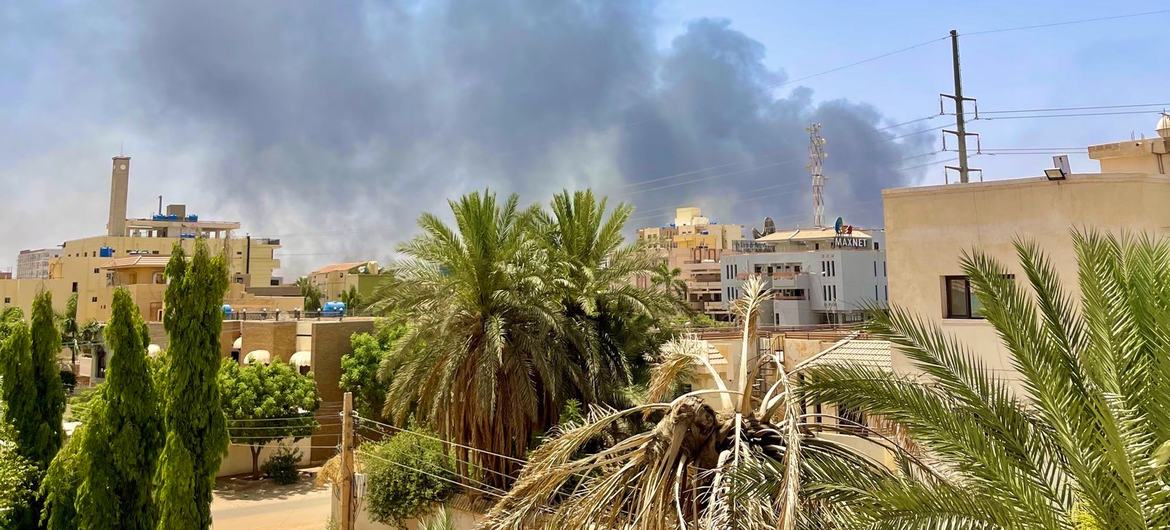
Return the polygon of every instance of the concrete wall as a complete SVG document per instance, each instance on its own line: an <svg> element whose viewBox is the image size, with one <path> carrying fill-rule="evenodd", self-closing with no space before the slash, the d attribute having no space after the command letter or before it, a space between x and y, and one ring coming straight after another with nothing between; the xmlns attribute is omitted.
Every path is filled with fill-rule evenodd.
<svg viewBox="0 0 1170 530"><path fill-rule="evenodd" d="M455 530L473 530L484 518L483 514L456 506L448 505ZM365 503L359 501L354 522L354 530L395 530L393 527L372 521L365 507ZM340 521L340 490L336 487L332 487L331 519L335 521ZM420 526L419 520L413 519L405 522L405 530L417 530ZM421 518L425 521L437 514L437 511Z"/></svg>
<svg viewBox="0 0 1170 530"><path fill-rule="evenodd" d="M292 321L241 321L242 338L240 351L241 359L250 352L256 350L266 350L270 352L273 360L278 359L285 362L296 352L297 321Z"/></svg>
<svg viewBox="0 0 1170 530"><path fill-rule="evenodd" d="M233 443L229 446L227 455L223 459L219 470L215 476L219 477L244 474L250 474L252 470L252 463L250 447L241 443ZM287 446L298 448L303 456L299 463L300 466L308 466L310 462L311 439L307 437L294 442L291 438L268 444L261 451L258 462L261 466L274 454L278 451L282 443Z"/></svg>
<svg viewBox="0 0 1170 530"><path fill-rule="evenodd" d="M883 190L884 212L889 244L888 259L891 303L913 311L937 323L975 351L989 367L1010 380L1016 377L1006 351L991 326L981 319L945 319L943 276L961 274L960 257L963 250L979 248L1001 261L1020 283L1027 281L1012 244L1016 237L1037 242L1046 252L1069 294L1076 294L1076 258L1069 233L1073 227L1090 227L1113 232L1143 232L1153 236L1165 236L1170 227L1170 177L1132 174L1080 174L1059 182L1036 178ZM894 369L900 372L913 372L905 357L894 350Z"/></svg>
<svg viewBox="0 0 1170 530"><path fill-rule="evenodd" d="M338 385L341 372L341 357L352 351L350 338L354 333L370 332L374 331L374 319L347 318L341 321L315 321L311 323L312 362L311 367L323 405L338 404L342 401L343 393ZM313 445L319 447L313 450L312 457L313 462L321 462L332 456L333 450L328 448L338 443L340 432L340 425L322 426L313 437Z"/></svg>

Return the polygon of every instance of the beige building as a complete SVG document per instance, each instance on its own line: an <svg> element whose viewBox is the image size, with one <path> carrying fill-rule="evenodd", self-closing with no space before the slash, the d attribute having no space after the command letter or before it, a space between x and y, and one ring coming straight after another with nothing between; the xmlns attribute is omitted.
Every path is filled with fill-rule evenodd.
<svg viewBox="0 0 1170 530"><path fill-rule="evenodd" d="M325 298L323 301L333 301L340 300L341 295L351 288L355 288L360 297L368 299L373 293L379 282L386 277L380 275L381 270L379 264L375 261L360 261L331 264L313 271L308 276L310 283L322 292Z"/></svg>
<svg viewBox="0 0 1170 530"><path fill-rule="evenodd" d="M1048 176L883 190L884 212L887 232L890 302L933 320L974 350L990 368L1010 379L1015 377L1010 360L993 328L979 317L979 304L959 266L961 252L977 247L1000 260L1019 282L1027 281L1019 265L1013 243L1016 238L1035 241L1044 249L1069 293L1077 293L1077 264L1069 230L1083 226L1116 233L1137 232L1166 237L1170 229L1170 137L1170 117L1164 115L1157 125L1158 137L1089 146L1089 157L1100 163L1100 173L1064 172L1056 168L1045 172ZM911 370L903 355L894 352L894 369L903 372Z"/></svg>
<svg viewBox="0 0 1170 530"><path fill-rule="evenodd" d="M637 239L640 244L656 254L670 269L679 269L681 278L686 284L686 303L694 310L721 321L731 320L731 316L724 302L720 281L720 259L724 252L730 251L744 236L743 225L713 223L696 207L681 207L676 209L675 220L670 226L641 228L637 230ZM649 278L639 278L636 284L642 287L649 287Z"/></svg>
<svg viewBox="0 0 1170 530"><path fill-rule="evenodd" d="M47 278L49 273L49 264L51 260L59 256L62 251L60 248L46 248L34 250L21 250L17 259L16 278L21 279Z"/></svg>
<svg viewBox="0 0 1170 530"><path fill-rule="evenodd" d="M645 227L637 230L637 240L646 247L666 249L679 248L683 249L702 248L721 250L734 248L734 241L744 240L743 226L736 224L721 224L713 223L703 215L698 207L681 207L676 209L675 222L665 227Z"/></svg>
<svg viewBox="0 0 1170 530"><path fill-rule="evenodd" d="M256 296L247 292L249 288L270 286L274 272L280 265L273 253L280 248L280 240L235 236L239 222L200 220L197 215L187 214L185 205L169 205L166 210L146 219L126 219L126 196L129 174L129 157L115 157L111 181L110 217L106 234L66 241L46 263L47 273L40 277L0 280L0 309L14 306L29 311L34 297L41 290L51 291L56 310L63 311L68 300L73 294L78 294L78 319L83 322L91 320L104 321L109 317L112 294L116 287L124 286L130 290L146 319L157 320L161 310L164 279L161 273L175 244L180 244L189 253L193 251L196 238L206 238L210 252L226 257L232 284L224 302L241 309L299 309L304 305L299 297Z"/></svg>

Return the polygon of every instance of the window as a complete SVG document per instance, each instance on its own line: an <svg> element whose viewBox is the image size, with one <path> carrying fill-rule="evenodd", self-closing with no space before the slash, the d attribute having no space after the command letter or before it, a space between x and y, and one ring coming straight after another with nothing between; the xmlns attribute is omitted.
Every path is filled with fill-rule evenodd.
<svg viewBox="0 0 1170 530"><path fill-rule="evenodd" d="M11 302L11 298L9 297L5 297L4 299L4 303L6 304L10 304Z"/></svg>
<svg viewBox="0 0 1170 530"><path fill-rule="evenodd" d="M842 405L838 405L838 416L840 419L839 423L843 431L856 435L864 436L866 432L865 428L866 420L864 413L857 409L853 409Z"/></svg>
<svg viewBox="0 0 1170 530"><path fill-rule="evenodd" d="M91 302L96 303L98 302L98 298L95 296L96 297L92 297Z"/></svg>
<svg viewBox="0 0 1170 530"><path fill-rule="evenodd" d="M877 263L875 260L874 263L873 268L874 272L874 276L876 277L878 276L877 269Z"/></svg>
<svg viewBox="0 0 1170 530"><path fill-rule="evenodd" d="M887 270L886 263L884 260L882 266L883 272L882 276L885 277L887 276Z"/></svg>
<svg viewBox="0 0 1170 530"><path fill-rule="evenodd" d="M972 291L969 279L965 276L948 276L943 279L946 299L945 318L962 319L983 318L980 314L981 304Z"/></svg>
<svg viewBox="0 0 1170 530"><path fill-rule="evenodd" d="M77 293L78 291L78 283L76 282L72 282L71 291L73 293Z"/></svg>
<svg viewBox="0 0 1170 530"><path fill-rule="evenodd" d="M888 302L888 286L883 286L883 296L884 300Z"/></svg>
<svg viewBox="0 0 1170 530"><path fill-rule="evenodd" d="M875 284L874 286L875 296L875 301L879 301L880 300L878 288L878 285Z"/></svg>
<svg viewBox="0 0 1170 530"><path fill-rule="evenodd" d="M94 268L93 270L93 274L94 272L95 274L99 273L99 268Z"/></svg>
<svg viewBox="0 0 1170 530"><path fill-rule="evenodd" d="M873 245L875 251L881 250L878 242L874 242Z"/></svg>

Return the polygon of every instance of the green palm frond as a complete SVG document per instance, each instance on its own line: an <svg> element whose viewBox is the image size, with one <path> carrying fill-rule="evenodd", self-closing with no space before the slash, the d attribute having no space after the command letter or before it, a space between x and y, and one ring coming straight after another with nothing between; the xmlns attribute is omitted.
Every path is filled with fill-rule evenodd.
<svg viewBox="0 0 1170 530"><path fill-rule="evenodd" d="M810 368L802 393L808 400L837 403L879 416L905 431L941 476L910 474L854 489L848 480L816 477L817 488L841 489L851 494L841 515L847 527L886 528L971 528L1072 529L1096 527L1137 529L1170 527L1170 482L1158 463L1158 450L1170 437L1170 273L1168 244L1145 237L1105 235L1094 231L1075 231L1072 235L1078 261L1079 300L1065 292L1065 282L1034 242L1017 241L1015 245L1025 282L983 251L964 253L961 265L983 307L982 314L1004 344L1015 378L989 368L980 354L969 350L936 326L899 308L875 315L869 331L892 342L913 367L915 375L844 366Z"/></svg>

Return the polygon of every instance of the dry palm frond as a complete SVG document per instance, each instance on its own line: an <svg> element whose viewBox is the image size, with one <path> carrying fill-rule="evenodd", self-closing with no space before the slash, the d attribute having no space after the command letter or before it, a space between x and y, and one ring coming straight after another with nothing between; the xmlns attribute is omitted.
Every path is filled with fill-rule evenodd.
<svg viewBox="0 0 1170 530"><path fill-rule="evenodd" d="M748 394L750 377L742 377L741 385L732 390L706 360L703 342L681 338L667 345L663 362L656 368L650 387L651 399L667 397L681 376L701 364L714 376L717 389L690 393L667 403L657 403L619 411L595 409L583 423L565 426L533 452L516 485L496 504L480 527L489 530L524 528L619 528L625 530L793 529L809 520L797 506L816 501L803 498L804 476L800 468L809 467L811 475L822 479L848 469L872 483L889 470L845 446L807 433L795 392L780 365L780 380L770 388L760 411L784 412L776 421L766 414L758 418L752 410L720 417L696 395L704 393L719 393L728 411L735 411L730 396ZM613 441L604 449L586 455L584 449L626 417L649 412L666 412L653 429ZM748 280L745 299L737 303L745 326L742 365L747 362L758 311L767 294L759 277ZM837 490L826 490L824 497L842 496ZM755 362L777 362L769 357Z"/></svg>
<svg viewBox="0 0 1170 530"><path fill-rule="evenodd" d="M739 391L742 392L738 409L741 414L749 414L751 405L751 396L750 389L754 378L756 363L749 362L749 358L753 352L757 336L757 323L760 309L763 303L772 297L771 289L767 288L762 277L758 275L751 275L743 284L744 295L733 302L732 311L738 315L742 322L742 329L741 348L738 371L735 377L740 380Z"/></svg>
<svg viewBox="0 0 1170 530"><path fill-rule="evenodd" d="M341 460L341 455L335 455L326 461L318 472L314 480L314 484L318 487L329 485L335 486L340 484L342 479Z"/></svg>
<svg viewBox="0 0 1170 530"><path fill-rule="evenodd" d="M647 399L648 401L657 402L669 397L680 382L692 380L695 364L701 364L713 379L718 390L723 391L721 398L727 410L731 409L732 403L725 384L717 370L712 366L707 358L707 343L693 338L675 338L662 345L663 360L652 370Z"/></svg>

